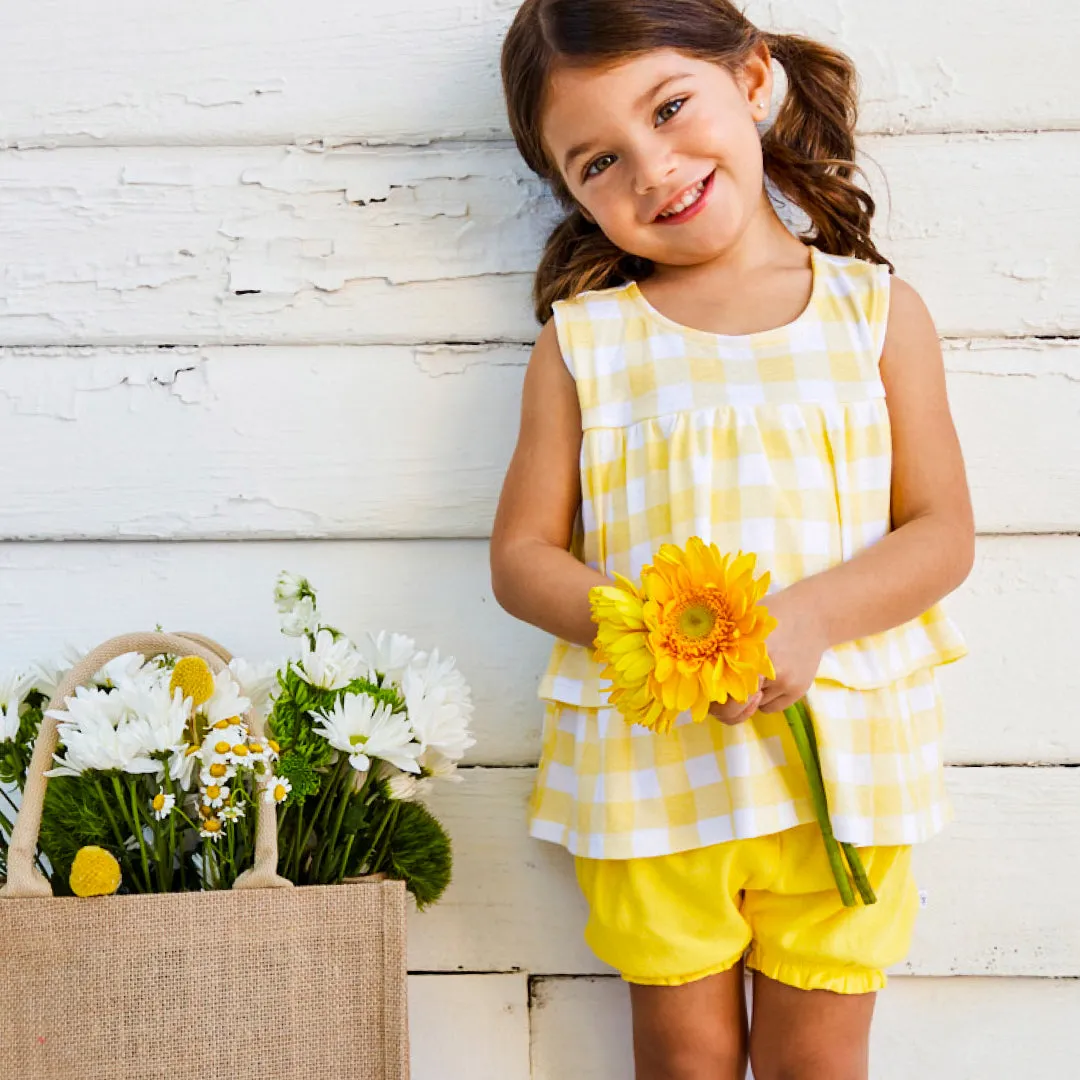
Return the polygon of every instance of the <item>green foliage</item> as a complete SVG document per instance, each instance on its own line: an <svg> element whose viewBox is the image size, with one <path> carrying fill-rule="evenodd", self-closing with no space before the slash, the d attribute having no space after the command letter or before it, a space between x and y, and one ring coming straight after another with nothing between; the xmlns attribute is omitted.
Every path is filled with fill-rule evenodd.
<svg viewBox="0 0 1080 1080"><path fill-rule="evenodd" d="M404 881L416 900L418 908L422 910L439 900L450 882L452 870L452 847L450 837L440 823L422 803L404 802L396 804L397 813L390 839L385 869L391 877Z"/></svg>
<svg viewBox="0 0 1080 1080"><path fill-rule="evenodd" d="M70 895L68 880L72 863L79 849L87 845L97 845L110 851L125 868L129 853L120 847L102 812L102 803L94 782L87 777L60 776L50 779L46 790L39 845L53 868L53 886L55 895Z"/></svg>

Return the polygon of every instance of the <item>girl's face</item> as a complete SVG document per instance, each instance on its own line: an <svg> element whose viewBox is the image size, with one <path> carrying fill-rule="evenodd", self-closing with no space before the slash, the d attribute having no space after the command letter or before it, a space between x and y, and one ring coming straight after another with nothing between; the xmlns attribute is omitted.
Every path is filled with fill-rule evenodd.
<svg viewBox="0 0 1080 1080"><path fill-rule="evenodd" d="M543 119L544 142L573 197L618 248L661 265L693 266L716 257L734 243L767 202L764 192L761 141L755 124L767 116L773 81L766 51L754 54L737 78L721 66L671 50L657 50L606 68L562 67L553 74Z"/></svg>

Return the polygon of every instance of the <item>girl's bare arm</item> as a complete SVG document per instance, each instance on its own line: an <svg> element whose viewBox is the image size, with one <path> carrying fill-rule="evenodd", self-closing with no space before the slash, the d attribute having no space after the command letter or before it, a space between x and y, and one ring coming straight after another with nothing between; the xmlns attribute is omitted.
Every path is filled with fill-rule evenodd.
<svg viewBox="0 0 1080 1080"><path fill-rule="evenodd" d="M797 583L790 591L822 615L824 636L830 646L905 623L960 586L973 566L975 526L962 454L948 404L943 360L936 330L923 301L912 287L894 278L887 332L880 368L886 392L892 435L892 530L885 538L841 565Z"/></svg>
<svg viewBox="0 0 1080 1080"><path fill-rule="evenodd" d="M591 586L608 583L606 578L583 564L569 552L575 519L581 501L579 463L582 436L580 411L575 384L560 353L553 322L549 322L540 334L527 369L524 386L519 437L502 490L491 538L491 575L496 599L510 614L569 641L584 645L592 644L596 629L591 619L588 596Z"/></svg>

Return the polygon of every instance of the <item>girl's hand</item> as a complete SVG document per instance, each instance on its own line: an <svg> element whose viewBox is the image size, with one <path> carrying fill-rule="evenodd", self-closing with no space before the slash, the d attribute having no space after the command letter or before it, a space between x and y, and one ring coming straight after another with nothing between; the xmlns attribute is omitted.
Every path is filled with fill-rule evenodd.
<svg viewBox="0 0 1080 1080"><path fill-rule="evenodd" d="M829 647L817 610L797 590L788 588L766 598L764 604L779 623L768 639L769 652L776 674L773 680L762 679L762 688L746 702L729 701L724 704L712 703L709 713L726 725L742 724L758 711L769 713L781 712L802 698L816 676L823 652Z"/></svg>
<svg viewBox="0 0 1080 1080"><path fill-rule="evenodd" d="M781 712L802 698L815 679L823 654L830 645L817 604L808 600L797 585L765 598L763 602L778 624L768 638L768 651L775 670L775 679L763 680L762 696L758 709L766 713Z"/></svg>

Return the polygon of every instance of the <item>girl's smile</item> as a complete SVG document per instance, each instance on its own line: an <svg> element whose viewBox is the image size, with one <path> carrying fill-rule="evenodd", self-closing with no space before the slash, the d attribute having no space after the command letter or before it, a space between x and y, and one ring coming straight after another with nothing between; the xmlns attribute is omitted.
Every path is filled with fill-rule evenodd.
<svg viewBox="0 0 1080 1080"><path fill-rule="evenodd" d="M669 225L680 224L693 218L705 208L714 187L715 169L704 179L699 181L683 191L676 199L671 200L654 219L654 224Z"/></svg>

